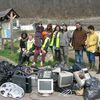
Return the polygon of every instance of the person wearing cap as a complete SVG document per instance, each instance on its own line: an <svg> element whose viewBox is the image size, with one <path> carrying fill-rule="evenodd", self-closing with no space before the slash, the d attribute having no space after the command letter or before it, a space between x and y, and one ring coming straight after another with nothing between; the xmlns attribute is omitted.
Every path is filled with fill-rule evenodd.
<svg viewBox="0 0 100 100"><path fill-rule="evenodd" d="M95 66L95 53L97 48L98 36L96 32L95 33L95 29L93 25L89 25L88 27L88 31L89 31L87 35L87 38L85 42L87 55L89 62L89 67L91 68L88 68L94 70Z"/></svg>
<svg viewBox="0 0 100 100"><path fill-rule="evenodd" d="M83 53L86 39L87 35L86 34L87 32L83 29L81 24L79 23L81 22L77 22L76 24L76 28L73 33L72 40L72 44L73 48L75 51L75 63L83 64Z"/></svg>

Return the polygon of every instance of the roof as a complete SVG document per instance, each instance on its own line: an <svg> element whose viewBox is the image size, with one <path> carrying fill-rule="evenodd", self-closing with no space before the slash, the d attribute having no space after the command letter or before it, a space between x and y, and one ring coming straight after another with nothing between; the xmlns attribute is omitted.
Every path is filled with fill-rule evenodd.
<svg viewBox="0 0 100 100"><path fill-rule="evenodd" d="M6 19L10 19L8 17L9 14L10 16L10 14L13 10L14 16L15 14L17 19L19 16L11 7L10 9L4 10L6 11L1 11L0 14L0 21L2 21Z"/></svg>

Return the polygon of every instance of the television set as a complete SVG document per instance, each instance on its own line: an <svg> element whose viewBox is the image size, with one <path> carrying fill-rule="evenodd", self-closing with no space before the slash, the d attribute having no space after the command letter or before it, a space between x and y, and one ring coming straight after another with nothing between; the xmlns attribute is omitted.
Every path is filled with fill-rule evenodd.
<svg viewBox="0 0 100 100"><path fill-rule="evenodd" d="M45 69L41 70L38 72L38 78L41 79L51 79L52 77L52 71L50 70L43 70Z"/></svg>
<svg viewBox="0 0 100 100"><path fill-rule="evenodd" d="M74 74L75 79L80 87L83 87L85 85L85 81L91 78L90 74L88 73L88 69L87 68L83 68L82 70L74 72L73 74Z"/></svg>
<svg viewBox="0 0 100 100"><path fill-rule="evenodd" d="M58 80L58 85L60 88L70 86L73 84L73 74L71 72L63 71L59 73Z"/></svg>
<svg viewBox="0 0 100 100"><path fill-rule="evenodd" d="M43 94L41 95L46 96L47 95L48 97L48 95L53 93L53 79L38 79L38 93Z"/></svg>

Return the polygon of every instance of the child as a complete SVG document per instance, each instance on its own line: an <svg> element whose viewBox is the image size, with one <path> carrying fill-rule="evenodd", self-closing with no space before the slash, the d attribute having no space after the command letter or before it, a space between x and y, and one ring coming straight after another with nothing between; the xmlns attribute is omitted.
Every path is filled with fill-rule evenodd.
<svg viewBox="0 0 100 100"><path fill-rule="evenodd" d="M19 65L23 63L24 59L22 55L23 55L23 54L26 49L26 45L28 37L26 32L24 32L21 34L20 45L20 51L18 63Z"/></svg>
<svg viewBox="0 0 100 100"><path fill-rule="evenodd" d="M36 65L38 56L41 54L41 48L43 39L41 31L41 27L39 26L36 27L36 32L34 37L35 41L35 45L34 43L35 47L34 56L34 61L31 67L34 67Z"/></svg>
<svg viewBox="0 0 100 100"><path fill-rule="evenodd" d="M19 64L21 64L19 65L23 64L24 61L27 60L29 65L29 57L34 54L34 47L35 49L34 45L34 41L33 36L34 35L30 34L28 35L28 39L26 43L26 47L23 51L21 59Z"/></svg>
<svg viewBox="0 0 100 100"><path fill-rule="evenodd" d="M49 39L50 35L47 31L45 31L41 33L46 35L44 35L44 39L41 49L41 55L42 57L41 62L41 66L43 66L45 62L45 58L48 51L49 44L50 42L50 37Z"/></svg>

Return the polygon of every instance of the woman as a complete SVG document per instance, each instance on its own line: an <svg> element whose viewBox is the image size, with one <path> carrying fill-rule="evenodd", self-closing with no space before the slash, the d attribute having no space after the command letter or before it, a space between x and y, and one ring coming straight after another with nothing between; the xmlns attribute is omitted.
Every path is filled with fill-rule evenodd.
<svg viewBox="0 0 100 100"><path fill-rule="evenodd" d="M91 25L87 27L89 28L88 29L89 33L87 34L87 38L85 42L86 47L87 55L89 61L90 69L94 70L95 66L95 52L97 48L97 44L98 38L97 33L93 30L95 30L93 25Z"/></svg>
<svg viewBox="0 0 100 100"><path fill-rule="evenodd" d="M23 59L23 54L26 49L27 39L28 41L28 36L26 32L23 32L21 35L20 43L19 47L20 45L20 51L18 63L19 65L23 64L23 63L25 59Z"/></svg>
<svg viewBox="0 0 100 100"><path fill-rule="evenodd" d="M68 65L69 62L68 57L68 47L70 43L69 44L70 40L69 34L67 30L67 26L68 25L64 24L62 26L62 33L60 35L60 49L61 55L61 59L64 64Z"/></svg>
<svg viewBox="0 0 100 100"><path fill-rule="evenodd" d="M51 41L50 42L50 46L52 49L53 51L54 49L54 56L55 54L54 58L56 59L53 59L60 62L61 60L60 47L60 39L61 29L59 25L56 25L56 26L52 35Z"/></svg>

